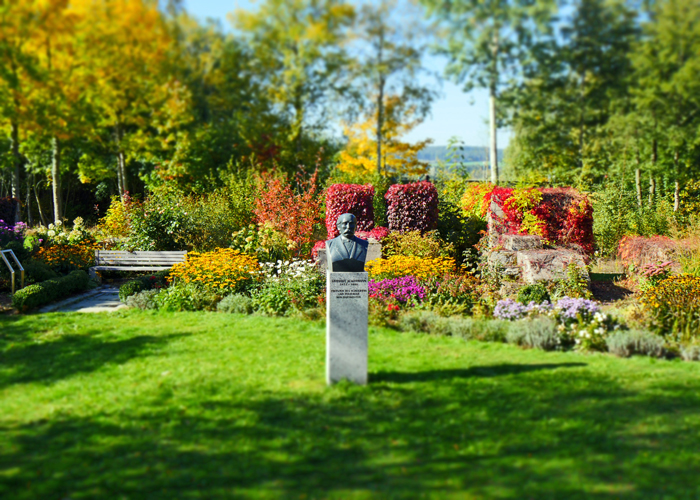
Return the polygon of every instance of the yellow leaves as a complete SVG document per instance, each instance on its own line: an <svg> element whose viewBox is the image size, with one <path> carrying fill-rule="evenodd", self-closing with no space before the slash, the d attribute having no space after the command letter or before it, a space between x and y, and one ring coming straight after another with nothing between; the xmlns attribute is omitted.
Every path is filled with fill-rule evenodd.
<svg viewBox="0 0 700 500"><path fill-rule="evenodd" d="M399 122L399 114L397 110L401 105L398 96L391 96L386 99L382 131L382 154L381 163L383 173L392 172L413 175L423 174L427 172L427 163L418 160L417 155L426 145L430 144L432 140L421 141L413 144L400 141L399 137L407 133L417 125L419 121L405 122ZM344 172L355 175L370 174L377 171L377 150L376 127L378 121L377 112L364 122L359 122L351 126L346 125L343 132L348 138L348 143L345 150L341 152L338 168Z"/></svg>

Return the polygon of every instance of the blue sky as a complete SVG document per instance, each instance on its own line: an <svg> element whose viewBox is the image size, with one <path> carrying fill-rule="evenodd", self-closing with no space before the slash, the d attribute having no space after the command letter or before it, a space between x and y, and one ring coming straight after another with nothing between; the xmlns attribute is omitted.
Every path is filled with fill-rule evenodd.
<svg viewBox="0 0 700 500"><path fill-rule="evenodd" d="M432 138L435 145L446 145L450 137L456 136L469 146L488 147L488 94L486 90L480 89L465 93L456 85L444 80L442 90L442 96L433 105L431 115L420 125L404 137L409 141L416 141ZM189 13L201 20L208 18L221 20L223 26L229 26L226 15L237 8L254 9L256 2L247 0L185 0L184 5ZM510 135L508 131L500 130L498 136L498 149L507 147ZM433 70L442 71L443 62L436 58L431 58L429 64Z"/></svg>

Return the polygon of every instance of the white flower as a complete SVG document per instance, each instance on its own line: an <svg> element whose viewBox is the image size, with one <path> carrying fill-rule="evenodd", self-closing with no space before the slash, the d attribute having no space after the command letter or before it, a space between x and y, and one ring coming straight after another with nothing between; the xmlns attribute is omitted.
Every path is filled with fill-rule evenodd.
<svg viewBox="0 0 700 500"><path fill-rule="evenodd" d="M598 322L603 322L607 320L607 315L603 313L600 312L596 312L594 315L594 320Z"/></svg>
<svg viewBox="0 0 700 500"><path fill-rule="evenodd" d="M53 230L55 226L54 225L50 223L48 226L49 231L50 230Z"/></svg>
<svg viewBox="0 0 700 500"><path fill-rule="evenodd" d="M62 221L58 220L55 221L55 226L58 227L62 226Z"/></svg>
<svg viewBox="0 0 700 500"><path fill-rule="evenodd" d="M52 230L49 230L47 234L49 238L50 237L54 237L56 235L55 231L51 229Z"/></svg>
<svg viewBox="0 0 700 500"><path fill-rule="evenodd" d="M594 332L599 335L603 335L605 333L605 329L601 327L595 329Z"/></svg>

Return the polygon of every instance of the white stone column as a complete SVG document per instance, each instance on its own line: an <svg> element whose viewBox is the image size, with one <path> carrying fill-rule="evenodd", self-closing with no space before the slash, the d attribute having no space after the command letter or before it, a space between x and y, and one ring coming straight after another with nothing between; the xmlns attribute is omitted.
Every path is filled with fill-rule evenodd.
<svg viewBox="0 0 700 500"><path fill-rule="evenodd" d="M331 385L343 379L362 385L368 384L368 274L364 272L341 273L337 272L327 272L327 292L326 296L327 318L327 341L326 374L327 383Z"/></svg>

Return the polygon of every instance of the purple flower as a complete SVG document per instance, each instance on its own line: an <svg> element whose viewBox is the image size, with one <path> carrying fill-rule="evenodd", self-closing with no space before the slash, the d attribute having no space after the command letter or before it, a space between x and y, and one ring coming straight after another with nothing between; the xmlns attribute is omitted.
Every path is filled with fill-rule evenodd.
<svg viewBox="0 0 700 500"><path fill-rule="evenodd" d="M546 300L540 304L538 304L533 301L529 302L527 306L526 305L526 310L528 313L533 312L540 314L545 314L553 309L552 305Z"/></svg>
<svg viewBox="0 0 700 500"><path fill-rule="evenodd" d="M522 318L527 312L527 307L512 299L498 300L498 302L494 310L494 316L499 319L514 320Z"/></svg>
<svg viewBox="0 0 700 500"><path fill-rule="evenodd" d="M370 296L375 296L386 299L392 296L398 301L402 303L406 303L413 297L422 300L425 296L425 289L418 284L414 276L405 276L405 277L375 281L371 279L369 282L369 292Z"/></svg>
<svg viewBox="0 0 700 500"><path fill-rule="evenodd" d="M578 298L572 298L565 296L557 302L556 307L560 312L563 319L576 319L580 315L584 318L591 318L595 313L600 311L599 305L594 301L588 299Z"/></svg>

